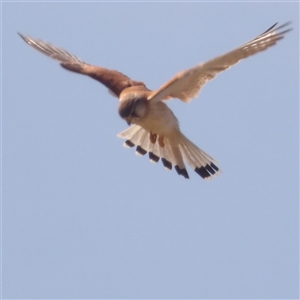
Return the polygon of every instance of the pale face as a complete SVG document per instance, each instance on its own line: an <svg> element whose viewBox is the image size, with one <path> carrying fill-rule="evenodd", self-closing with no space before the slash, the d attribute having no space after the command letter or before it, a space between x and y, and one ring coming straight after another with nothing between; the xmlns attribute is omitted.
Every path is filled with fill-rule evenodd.
<svg viewBox="0 0 300 300"><path fill-rule="evenodd" d="M138 123L139 119L144 117L146 113L147 109L147 99L144 97L136 97L136 94L130 94L122 99L121 99L118 110L120 117L124 119L129 125Z"/></svg>

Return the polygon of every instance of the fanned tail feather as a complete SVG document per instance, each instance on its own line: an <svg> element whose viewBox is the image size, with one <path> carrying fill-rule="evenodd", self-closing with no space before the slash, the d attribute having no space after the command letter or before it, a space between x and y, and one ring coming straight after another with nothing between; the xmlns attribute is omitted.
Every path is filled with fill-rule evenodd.
<svg viewBox="0 0 300 300"><path fill-rule="evenodd" d="M218 164L218 161L199 148L182 134L181 135L179 143L182 155L184 159L196 173L205 179L211 179L213 175L217 175L223 172L214 164Z"/></svg>
<svg viewBox="0 0 300 300"><path fill-rule="evenodd" d="M218 163L216 160L199 148L182 134L180 131L173 138L164 138L164 145L162 148L157 140L154 144L150 140L150 133L138 125L134 125L117 135L118 137L126 139L124 143L125 147L136 147L136 154L141 155L145 155L148 151L149 155L150 161L155 163L161 160L166 169L171 170L173 165L178 174L188 179L189 177L184 162L188 163L193 170L204 179L210 179L222 171L214 164Z"/></svg>

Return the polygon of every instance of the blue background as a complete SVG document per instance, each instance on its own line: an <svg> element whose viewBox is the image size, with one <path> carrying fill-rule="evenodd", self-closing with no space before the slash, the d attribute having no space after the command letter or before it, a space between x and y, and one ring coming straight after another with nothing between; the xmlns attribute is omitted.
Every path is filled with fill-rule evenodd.
<svg viewBox="0 0 300 300"><path fill-rule="evenodd" d="M299 262L298 146L299 142L299 3L236 3L67 3L2 3L2 55L3 179L2 226L3 298L257 298L298 298ZM117 114L118 100L109 95L106 88L90 78L65 71L58 64L25 44L15 32L28 34L62 47L89 63L119 70L134 79L144 81L150 89L156 89L178 72L231 50L260 34L277 21L281 23L292 21L294 30L274 47L243 61L207 84L198 98L187 105L175 99L167 103L177 116L184 134L207 153L219 160L223 175L207 183L189 168L190 180L164 170L162 164L151 165L147 157L137 157L132 149L122 149L123 141L115 136L128 126Z"/></svg>

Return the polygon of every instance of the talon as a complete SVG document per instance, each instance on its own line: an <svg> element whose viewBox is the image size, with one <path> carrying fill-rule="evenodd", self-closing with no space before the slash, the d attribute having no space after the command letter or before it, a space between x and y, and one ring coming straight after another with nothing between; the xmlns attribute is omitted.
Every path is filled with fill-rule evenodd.
<svg viewBox="0 0 300 300"><path fill-rule="evenodd" d="M157 134L152 134L154 133L150 132L150 139L151 143L155 144L155 143L157 139Z"/></svg>
<svg viewBox="0 0 300 300"><path fill-rule="evenodd" d="M164 143L164 137L162 136L160 136L158 140L159 146L163 148L165 144Z"/></svg>

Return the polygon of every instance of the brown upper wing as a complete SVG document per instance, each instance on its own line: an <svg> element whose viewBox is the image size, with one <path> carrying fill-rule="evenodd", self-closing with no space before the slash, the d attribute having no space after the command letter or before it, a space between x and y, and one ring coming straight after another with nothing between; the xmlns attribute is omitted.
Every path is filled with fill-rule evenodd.
<svg viewBox="0 0 300 300"><path fill-rule="evenodd" d="M241 60L259 52L265 50L274 45L288 32L293 29L286 27L291 23L286 23L276 28L277 23L263 33L254 39L236 49L225 54L189 69L181 72L176 75L169 81L149 96L148 100L155 101L160 101L168 98L178 98L184 102L188 102L193 98L197 97L201 89L206 83L208 81L216 77L217 74L229 68Z"/></svg>
<svg viewBox="0 0 300 300"><path fill-rule="evenodd" d="M48 56L61 62L61 66L68 70L89 76L103 84L117 96L126 88L133 86L137 86L144 87L145 90L149 91L143 82L135 81L131 79L125 75L117 71L91 65L86 63L74 55L61 48L52 45L44 42L40 40L29 37L18 33L25 42L37 50Z"/></svg>

